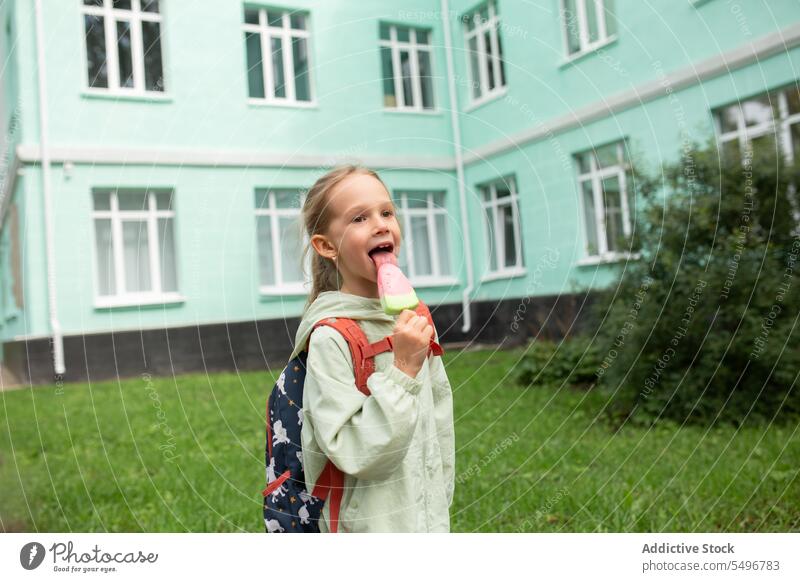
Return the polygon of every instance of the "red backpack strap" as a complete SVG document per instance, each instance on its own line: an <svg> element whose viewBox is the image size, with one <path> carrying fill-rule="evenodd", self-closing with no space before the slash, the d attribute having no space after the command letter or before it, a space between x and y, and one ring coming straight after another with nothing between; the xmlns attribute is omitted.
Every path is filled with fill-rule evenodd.
<svg viewBox="0 0 800 582"><path fill-rule="evenodd" d="M315 323L314 329L323 325L333 327L344 337L348 344L351 353L354 369L355 383L359 390L367 397L371 394L367 386L367 379L374 370L374 362L370 353L368 339L359 325L353 320L346 318L328 318ZM372 366L364 365L367 358Z"/></svg>
<svg viewBox="0 0 800 582"><path fill-rule="evenodd" d="M421 300L415 310L418 315L425 317L434 330L435 333L436 327L429 309ZM440 344L431 339L430 345L428 353L429 357L433 352L433 355L441 356L444 352L444 351Z"/></svg>

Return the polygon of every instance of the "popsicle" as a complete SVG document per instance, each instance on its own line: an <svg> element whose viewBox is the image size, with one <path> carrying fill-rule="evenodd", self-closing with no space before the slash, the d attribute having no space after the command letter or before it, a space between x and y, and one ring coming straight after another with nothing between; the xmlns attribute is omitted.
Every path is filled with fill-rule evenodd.
<svg viewBox="0 0 800 582"><path fill-rule="evenodd" d="M394 253L389 251L379 251L372 254L371 257L377 269L377 280L380 300L385 313L391 315L398 314L405 309L414 310L419 303L416 293L408 280L398 266Z"/></svg>

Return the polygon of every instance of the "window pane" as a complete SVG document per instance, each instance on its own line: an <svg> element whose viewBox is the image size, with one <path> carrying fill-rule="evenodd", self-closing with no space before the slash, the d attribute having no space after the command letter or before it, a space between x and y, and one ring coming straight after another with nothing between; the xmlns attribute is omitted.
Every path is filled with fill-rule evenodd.
<svg viewBox="0 0 800 582"><path fill-rule="evenodd" d="M466 27L467 31L471 31L473 30L475 25L474 22L474 14L465 14L462 18L463 23Z"/></svg>
<svg viewBox="0 0 800 582"><path fill-rule="evenodd" d="M275 190L274 192L276 208L289 209L299 209L299 201L298 192L294 190Z"/></svg>
<svg viewBox="0 0 800 582"><path fill-rule="evenodd" d="M177 276L173 222L172 218L160 218L158 221L158 227L160 266L162 291L167 292L173 292L177 291Z"/></svg>
<svg viewBox="0 0 800 582"><path fill-rule="evenodd" d="M446 216L445 214L437 214L435 218L436 224L437 239L435 243L438 253L439 267L441 275L451 275L449 255L449 240L447 235Z"/></svg>
<svg viewBox="0 0 800 582"><path fill-rule="evenodd" d="M131 0L113 0L113 9L131 10Z"/></svg>
<svg viewBox="0 0 800 582"><path fill-rule="evenodd" d="M580 35L577 14L576 0L564 0L564 23L567 35L568 52L571 54L580 51Z"/></svg>
<svg viewBox="0 0 800 582"><path fill-rule="evenodd" d="M427 193L421 192L412 192L407 195L406 204L409 209L426 209L428 205Z"/></svg>
<svg viewBox="0 0 800 582"><path fill-rule="evenodd" d="M259 10L255 8L245 8L245 23L252 24L259 24Z"/></svg>
<svg viewBox="0 0 800 582"><path fill-rule="evenodd" d="M134 87L131 45L130 23L126 21L117 21L117 38L119 69L120 87Z"/></svg>
<svg viewBox="0 0 800 582"><path fill-rule="evenodd" d="M408 27L396 26L397 34L397 40L400 42L410 42L410 30Z"/></svg>
<svg viewBox="0 0 800 582"><path fill-rule="evenodd" d="M97 275L98 292L100 296L112 295L116 294L115 274L115 269L111 230L111 219L95 219L96 241Z"/></svg>
<svg viewBox="0 0 800 582"><path fill-rule="evenodd" d="M503 198L509 197L511 195L510 188L510 183L504 182L500 182L496 184L496 195L498 199Z"/></svg>
<svg viewBox="0 0 800 582"><path fill-rule="evenodd" d="M283 13L280 11L271 10L267 12L267 16L268 26L282 27L282 21Z"/></svg>
<svg viewBox="0 0 800 582"><path fill-rule="evenodd" d="M599 251L598 245L596 224L594 199L592 190L591 181L584 181L581 185L583 200L584 216L586 235L587 251L588 255L593 256L597 255Z"/></svg>
<svg viewBox="0 0 800 582"><path fill-rule="evenodd" d="M493 56L493 51L491 43L491 33L487 30L484 34L484 47L486 52L487 72L488 88L490 91L495 88L494 74L495 60Z"/></svg>
<svg viewBox="0 0 800 582"><path fill-rule="evenodd" d="M619 182L618 178L616 176L607 178L602 181L603 196L605 211L605 220L608 248L609 251L616 251L620 250L624 235Z"/></svg>
<svg viewBox="0 0 800 582"><path fill-rule="evenodd" d="M158 0L141 0L141 6L142 10L146 12L157 13L159 12L159 4Z"/></svg>
<svg viewBox="0 0 800 582"><path fill-rule="evenodd" d="M123 221L122 225L123 235L123 246L125 273L125 292L140 292L151 291L151 286L149 264L149 248L146 221Z"/></svg>
<svg viewBox="0 0 800 582"><path fill-rule="evenodd" d="M480 97L482 91L480 77L480 68L477 44L477 37L472 37L469 41L469 53L471 73L472 89L472 93L474 98Z"/></svg>
<svg viewBox="0 0 800 582"><path fill-rule="evenodd" d="M772 105L769 96L765 96L755 99L743 102L742 108L745 124L748 127L771 122L773 117Z"/></svg>
<svg viewBox="0 0 800 582"><path fill-rule="evenodd" d="M83 0L83 4L89 6L103 6L103 0Z"/></svg>
<svg viewBox="0 0 800 582"><path fill-rule="evenodd" d="M444 208L445 204L444 197L445 193L440 191L433 193L433 207L439 209Z"/></svg>
<svg viewBox="0 0 800 582"><path fill-rule="evenodd" d="M418 44L429 44L430 39L429 35L429 31L423 30L416 30L416 40Z"/></svg>
<svg viewBox="0 0 800 582"><path fill-rule="evenodd" d="M306 30L306 16L301 13L293 13L290 17L290 25L292 29L302 30Z"/></svg>
<svg viewBox="0 0 800 582"><path fill-rule="evenodd" d="M411 221L414 261L414 273L418 276L425 276L432 275L431 252L431 247L427 225L427 217L423 216L411 217Z"/></svg>
<svg viewBox="0 0 800 582"><path fill-rule="evenodd" d="M257 216L257 236L259 256L259 265L260 285L267 286L275 285L275 267L273 257L271 231L271 218L268 216Z"/></svg>
<svg viewBox="0 0 800 582"><path fill-rule="evenodd" d="M387 107L396 107L397 103L394 88L394 79L391 49L387 47L381 47L381 56L383 75L383 84L384 106Z"/></svg>
<svg viewBox="0 0 800 582"><path fill-rule="evenodd" d="M163 191L154 193L156 200L156 208L159 210L172 210L172 191Z"/></svg>
<svg viewBox="0 0 800 582"><path fill-rule="evenodd" d="M379 28L379 38L383 40L390 40L390 30L391 26L386 23L380 23Z"/></svg>
<svg viewBox="0 0 800 582"><path fill-rule="evenodd" d="M274 84L274 96L280 98L286 98L286 93L285 80L283 62L282 39L277 37L271 37L272 65Z"/></svg>
<svg viewBox="0 0 800 582"><path fill-rule="evenodd" d="M157 22L142 21L142 35L144 51L144 62L146 90L155 91L163 91L162 53L160 39L160 24Z"/></svg>
<svg viewBox="0 0 800 582"><path fill-rule="evenodd" d="M505 260L504 267L513 267L517 264L516 241L514 230L512 206L509 204L498 207L498 209L501 214L501 219L503 226Z"/></svg>
<svg viewBox="0 0 800 582"><path fill-rule="evenodd" d="M486 242L486 249L490 259L489 266L490 271L497 271L497 249L495 243L495 228L493 212L491 207L485 207L484 209L486 222L487 222L487 235L488 239Z"/></svg>
<svg viewBox="0 0 800 582"><path fill-rule="evenodd" d="M433 83L431 67L431 57L428 51L423 50L418 52L418 65L420 77L422 100L422 104L423 108L430 109L434 108L433 97Z"/></svg>
<svg viewBox="0 0 800 582"><path fill-rule="evenodd" d="M800 113L800 90L796 87L791 87L785 90L788 106L789 114Z"/></svg>
<svg viewBox="0 0 800 582"><path fill-rule="evenodd" d="M480 22L484 23L488 21L489 15L488 7L488 3L481 7L478 14L479 14L479 18Z"/></svg>
<svg viewBox="0 0 800 582"><path fill-rule="evenodd" d="M585 8L587 23L589 42L593 43L599 40L599 29L595 1L593 0L583 0Z"/></svg>
<svg viewBox="0 0 800 582"><path fill-rule="evenodd" d="M500 86L506 86L505 67L503 57L502 41L501 34L498 28L496 35L497 35L498 55L497 61L500 73Z"/></svg>
<svg viewBox="0 0 800 582"><path fill-rule="evenodd" d="M301 235L299 228L298 217L280 217L279 224L281 237L282 277L284 283L303 282L303 276L300 263L302 254Z"/></svg>
<svg viewBox="0 0 800 582"><path fill-rule="evenodd" d="M308 69L308 64L307 43L305 38L292 38L293 59L295 75L295 98L300 101L310 101L310 87Z"/></svg>
<svg viewBox="0 0 800 582"><path fill-rule="evenodd" d="M491 192L489 186L485 186L480 188L483 200L487 202L491 200Z"/></svg>
<svg viewBox="0 0 800 582"><path fill-rule="evenodd" d="M104 18L100 16L84 15L87 62L88 86L107 88L108 84L105 39Z"/></svg>
<svg viewBox="0 0 800 582"><path fill-rule="evenodd" d="M117 193L118 199L118 208L122 211L136 211L147 210L148 208L147 191L120 191Z"/></svg>
<svg viewBox="0 0 800 582"><path fill-rule="evenodd" d="M719 124L721 133L726 133L734 131L737 131L738 127L738 105L727 107L716 113Z"/></svg>
<svg viewBox="0 0 800 582"><path fill-rule="evenodd" d="M256 208L263 209L269 209L269 190L265 189L256 189Z"/></svg>
<svg viewBox="0 0 800 582"><path fill-rule="evenodd" d="M595 153L599 169L619 165L618 150L618 143L613 143L595 149Z"/></svg>
<svg viewBox="0 0 800 582"><path fill-rule="evenodd" d="M110 193L106 191L100 191L98 192L93 192L93 206L95 210L110 210Z"/></svg>
<svg viewBox="0 0 800 582"><path fill-rule="evenodd" d="M256 98L264 98L265 96L260 35L259 33L245 32L247 56L248 78L249 96Z"/></svg>
<svg viewBox="0 0 800 582"><path fill-rule="evenodd" d="M578 161L579 171L582 175L591 171L591 153L587 152L576 156Z"/></svg>
<svg viewBox="0 0 800 582"><path fill-rule="evenodd" d="M400 51L400 63L402 75L402 81L404 101L404 106L411 107L415 105L413 98L411 80L411 65L409 53L408 51Z"/></svg>

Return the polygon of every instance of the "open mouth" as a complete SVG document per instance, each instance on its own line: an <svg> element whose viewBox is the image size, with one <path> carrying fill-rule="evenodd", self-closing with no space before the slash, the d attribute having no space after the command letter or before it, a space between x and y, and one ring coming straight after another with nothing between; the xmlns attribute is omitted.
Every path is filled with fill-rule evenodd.
<svg viewBox="0 0 800 582"><path fill-rule="evenodd" d="M389 242L387 243L382 243L373 247L369 252L368 250L368 255L373 259L381 253L387 252L392 253L394 249L394 244Z"/></svg>

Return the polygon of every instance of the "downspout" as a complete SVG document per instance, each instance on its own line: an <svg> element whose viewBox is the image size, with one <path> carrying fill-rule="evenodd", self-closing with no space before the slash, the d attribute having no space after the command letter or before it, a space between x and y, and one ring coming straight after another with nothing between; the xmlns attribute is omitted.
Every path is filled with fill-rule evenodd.
<svg viewBox="0 0 800 582"><path fill-rule="evenodd" d="M48 133L48 121L46 103L46 77L44 47L44 36L41 0L35 0L36 39L39 95L40 158L41 162L45 231L47 283L50 323L53 339L53 361L55 374L59 376L65 373L63 338L57 312L55 266L55 255L53 235L53 219L50 183L50 158L47 139Z"/></svg>
<svg viewBox="0 0 800 582"><path fill-rule="evenodd" d="M461 135L452 50L452 41L449 18L450 14L448 0L440 0L440 6L444 35L451 118L455 156L455 162L461 214L462 232L466 234L469 230ZM462 333L468 332L471 328L470 297L474 287L471 241L467 235L464 246L467 276L467 284L462 293L462 304L463 324L461 329Z"/></svg>

